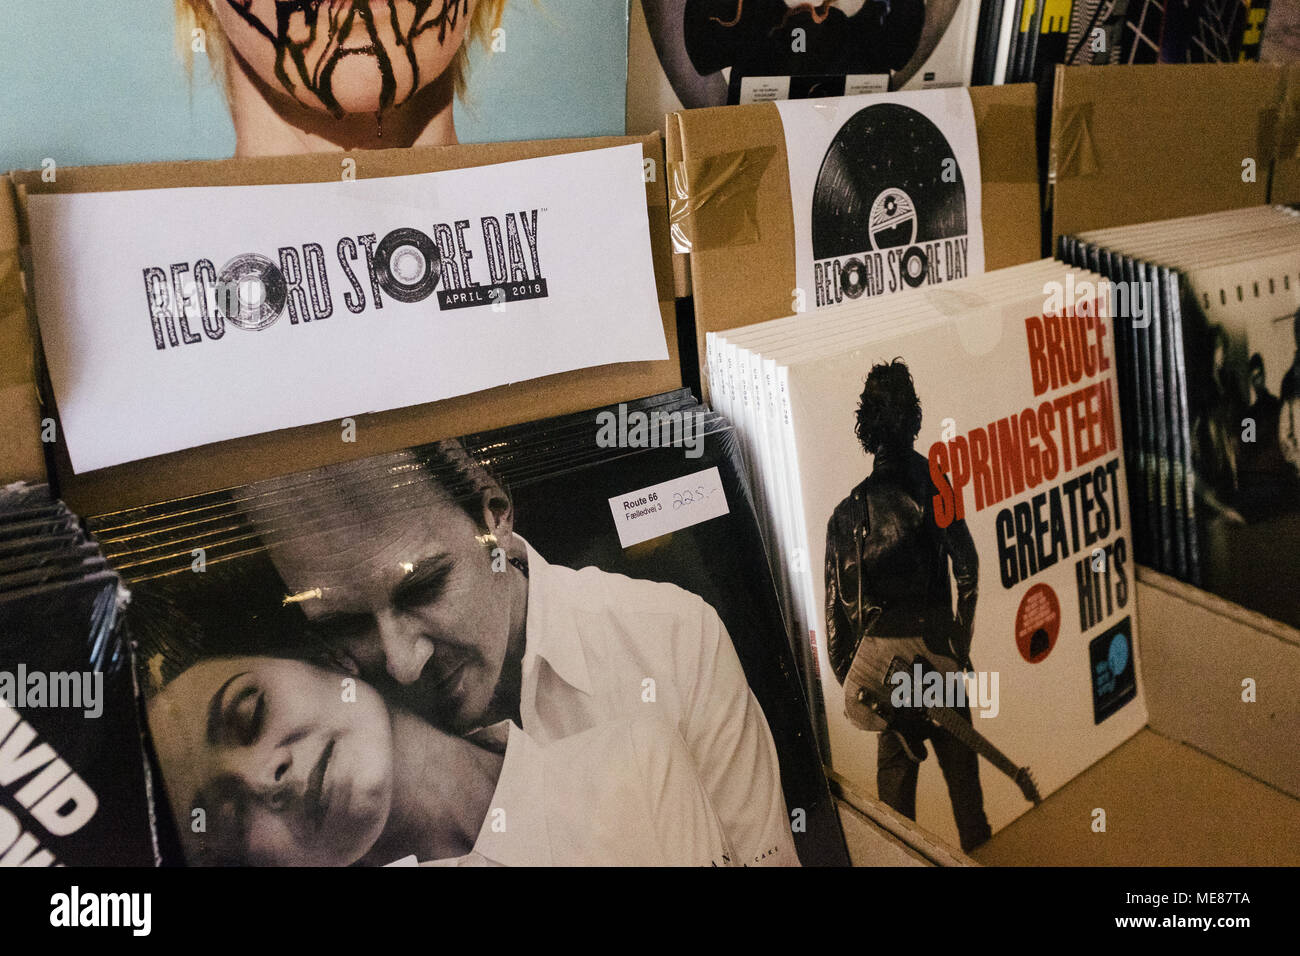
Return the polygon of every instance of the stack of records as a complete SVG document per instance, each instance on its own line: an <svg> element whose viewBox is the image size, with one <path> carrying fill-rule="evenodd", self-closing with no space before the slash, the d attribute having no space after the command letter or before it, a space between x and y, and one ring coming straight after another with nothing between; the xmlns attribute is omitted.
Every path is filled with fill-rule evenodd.
<svg viewBox="0 0 1300 956"><path fill-rule="evenodd" d="M1286 208L1258 207L1086 233L1059 243L1062 259L1102 272L1112 281L1116 330L1121 354L1120 403L1124 413L1139 561L1291 625L1300 627L1300 600L1293 585L1300 572L1300 214ZM1269 573L1260 574L1259 556L1268 555Z"/></svg>
<svg viewBox="0 0 1300 956"><path fill-rule="evenodd" d="M148 796L149 778L142 745L130 649L119 626L119 610L126 597L119 578L81 528L78 519L42 485L19 484L0 489L0 866L107 865L154 865L156 858Z"/></svg>
<svg viewBox="0 0 1300 956"><path fill-rule="evenodd" d="M981 9L972 85L1048 81L1055 65L1106 64L1120 62L1121 42L1124 32L1126 9L1123 1L1095 0L1037 3L1032 0L984 0Z"/></svg>
<svg viewBox="0 0 1300 956"><path fill-rule="evenodd" d="M436 443L92 519L94 534L133 589L131 612L150 736L161 769L177 852L191 864L317 865L462 864L845 864L847 860L730 426L683 390L640 401Z"/></svg>
<svg viewBox="0 0 1300 956"><path fill-rule="evenodd" d="M969 850L1138 731L1147 721L1139 679L1129 504L1117 399L1115 339L1090 273L1044 260L862 304L715 333L708 341L708 369L715 406L734 418L754 477L755 497L794 633L803 637L807 673L823 719L823 744L831 769L858 788ZM1065 288L1085 294L1063 302Z"/></svg>
<svg viewBox="0 0 1300 956"><path fill-rule="evenodd" d="M1078 65L1232 62L1259 59L1270 0L1043 0L984 0L981 8L973 78L975 84L1002 82L1049 82L1055 64Z"/></svg>

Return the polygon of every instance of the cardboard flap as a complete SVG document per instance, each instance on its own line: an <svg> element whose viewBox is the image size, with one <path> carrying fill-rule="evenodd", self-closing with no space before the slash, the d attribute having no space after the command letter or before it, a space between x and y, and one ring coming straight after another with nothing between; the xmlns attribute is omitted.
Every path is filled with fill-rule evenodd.
<svg viewBox="0 0 1300 956"><path fill-rule="evenodd" d="M1151 728L1169 738L1186 743L1294 797L1300 798L1300 762L1295 759L1296 741L1300 734L1300 703L1292 689L1300 682L1300 631L1144 567L1139 567L1138 600L1142 631L1144 673Z"/></svg>
<svg viewBox="0 0 1300 956"><path fill-rule="evenodd" d="M1268 181L1273 159L1272 136L1283 87L1283 68L1271 64L1244 63L1089 67L1056 67L1048 175L1054 238L1083 231L1261 204L1268 200ZM1254 159L1253 180L1244 174L1243 161Z"/></svg>
<svg viewBox="0 0 1300 956"><path fill-rule="evenodd" d="M20 480L44 481L45 470L40 437L40 400L36 384L36 349L26 307L18 238L18 222L12 186L7 180L0 180L0 450L0 484Z"/></svg>
<svg viewBox="0 0 1300 956"><path fill-rule="evenodd" d="M782 122L774 103L680 111L671 118L687 174L707 172L710 159L720 168L733 168L748 179L711 213L701 215L686 234L735 235L735 242L693 242L689 257L696 318L697 347L704 356L704 334L789 315L793 309L796 262L790 179ZM982 169L982 212L987 270L1029 262L1039 257L1039 193L1035 147L1035 87L1030 84L970 88ZM743 215L753 221L732 222Z"/></svg>
<svg viewBox="0 0 1300 956"><path fill-rule="evenodd" d="M533 379L438 402L355 417L355 441L345 442L340 424L332 421L217 443L74 476L62 443L49 445L48 469L61 497L77 512L90 514L246 483L291 471L359 458L434 440L580 410L678 388L681 384L674 307L674 287L663 176L657 175L646 183L655 278L669 357L664 361L615 364ZM345 157L355 159L358 179L455 169L637 143L656 169L663 169L662 141L657 133L644 137L615 137L435 147L211 161L58 169L56 183L43 182L39 172L15 172L19 235L26 237L24 198L31 193L86 192L195 186L315 182L338 180ZM39 431L19 425L22 455L40 454ZM34 393L31 370L16 373L19 388ZM4 369L17 368L14 356L6 351ZM43 395L52 395L48 381L38 376ZM10 327L0 316L0 333ZM618 313L611 297L611 317ZM5 236L0 216L0 240Z"/></svg>
<svg viewBox="0 0 1300 956"><path fill-rule="evenodd" d="M1285 99L1280 111L1278 136L1276 144L1277 152L1271 183L1269 202L1291 204L1300 203L1300 63L1293 63L1285 66Z"/></svg>

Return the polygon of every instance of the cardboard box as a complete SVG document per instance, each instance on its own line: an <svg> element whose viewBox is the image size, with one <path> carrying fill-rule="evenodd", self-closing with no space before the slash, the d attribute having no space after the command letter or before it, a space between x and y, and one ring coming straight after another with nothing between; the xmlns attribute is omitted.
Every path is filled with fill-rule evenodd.
<svg viewBox="0 0 1300 956"><path fill-rule="evenodd" d="M61 497L78 513L91 514L216 489L449 437L626 400L681 387L663 177L645 183L656 281L669 357L665 361L616 364L544 377L428 404L355 417L356 442L343 443L338 423L333 421L227 441L74 476L64 448L57 441L47 447L50 474ZM43 182L39 172L12 173L0 198L0 359L0 418L6 443L2 479L36 478L41 452L38 415L33 405L39 382L44 396L53 395L31 356L35 325L23 315L20 273L4 264L17 259L17 238L25 233L24 202L28 194L43 192L84 192L207 185L243 185L337 180L343 153L284 157L59 169L56 183ZM619 137L385 150L355 154L357 177L368 178L453 169L636 143L659 169L663 166L662 142L658 134L635 138Z"/></svg>
<svg viewBox="0 0 1300 956"><path fill-rule="evenodd" d="M985 865L1116 866L1227 866L1300 864L1300 768L1295 742L1300 736L1300 704L1293 690L1300 680L1300 632L1140 566L1137 581L1142 673L1150 718L1146 728L972 852L974 860ZM840 798L877 825L871 830L845 828L850 852L856 864L880 857L882 805L841 788ZM959 865L965 858L956 850L941 853L930 835L910 833L911 820L890 831L932 865ZM1105 810L1105 832L1094 830L1098 810ZM1248 702L1246 679L1254 681L1254 702Z"/></svg>
<svg viewBox="0 0 1300 956"><path fill-rule="evenodd" d="M1285 68L1269 63L1056 67L1046 188L1053 238L1089 230L1263 204L1269 201L1269 179L1280 143ZM1295 194L1292 163L1282 193ZM1243 162L1254 159L1253 177L1244 175Z"/></svg>
<svg viewBox="0 0 1300 956"><path fill-rule="evenodd" d="M795 277L794 225L788 165L782 124L775 104L760 104L680 111L669 117L668 136L670 214L677 248L689 247L690 288L694 298L697 347L702 358L706 333L790 315ZM982 178L982 213L987 271L1039 259L1039 192L1035 145L1035 87L1030 84L970 88L978 139Z"/></svg>
<svg viewBox="0 0 1300 956"><path fill-rule="evenodd" d="M37 348L28 319L19 247L18 226L12 183L0 179L0 453L0 483L22 480L41 481L45 478L43 447L40 438L42 413L37 381Z"/></svg>
<svg viewBox="0 0 1300 956"><path fill-rule="evenodd" d="M1269 198L1270 202L1290 204L1300 203L1300 63L1291 63L1283 68L1286 76L1284 100L1279 111L1275 135L1275 152L1277 157L1274 165Z"/></svg>

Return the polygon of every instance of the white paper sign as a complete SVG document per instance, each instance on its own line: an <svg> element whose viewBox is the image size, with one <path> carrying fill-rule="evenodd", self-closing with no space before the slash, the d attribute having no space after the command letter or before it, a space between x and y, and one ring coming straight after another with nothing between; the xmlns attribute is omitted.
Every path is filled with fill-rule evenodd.
<svg viewBox="0 0 1300 956"><path fill-rule="evenodd" d="M621 544L625 548L730 513L718 468L715 466L697 473L673 479L608 499Z"/></svg>
<svg viewBox="0 0 1300 956"><path fill-rule="evenodd" d="M818 309L922 286L931 286L984 271L980 165L973 112L966 89L944 89L778 102L789 160L796 253L796 280L809 309Z"/></svg>
<svg viewBox="0 0 1300 956"><path fill-rule="evenodd" d="M241 436L429 402L545 375L617 362L668 358L655 287L640 146L629 145L461 170L330 183L146 190L87 194L33 195L29 200L36 305L43 344L73 468L80 472Z"/></svg>

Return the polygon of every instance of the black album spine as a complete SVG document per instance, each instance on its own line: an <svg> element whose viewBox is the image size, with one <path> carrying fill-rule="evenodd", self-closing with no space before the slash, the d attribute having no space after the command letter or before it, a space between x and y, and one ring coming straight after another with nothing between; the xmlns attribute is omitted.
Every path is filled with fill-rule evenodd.
<svg viewBox="0 0 1300 956"><path fill-rule="evenodd" d="M1147 556L1150 566L1159 568L1160 501L1156 441L1155 392L1151 362L1151 332L1149 324L1139 324L1137 317L1130 313L1129 321L1133 331L1134 365L1137 375L1136 406L1142 452L1143 498L1148 547ZM1133 260L1128 256L1116 254L1119 280L1136 293L1132 298L1142 294Z"/></svg>
<svg viewBox="0 0 1300 956"><path fill-rule="evenodd" d="M1174 269L1167 269L1164 276L1170 307L1168 326L1174 341L1172 351L1176 377L1176 397L1181 435L1182 502L1185 526L1185 558L1188 583L1198 586L1202 585L1201 559L1192 439L1192 426L1183 317L1183 281L1180 273Z"/></svg>
<svg viewBox="0 0 1300 956"><path fill-rule="evenodd" d="M1187 580L1184 490L1185 478L1182 474L1182 435L1177 394L1178 386L1172 336L1169 319L1170 305L1165 279L1168 269L1152 264L1147 267L1148 279L1152 282L1153 323L1158 325L1161 342L1160 356L1164 380L1166 384L1164 412L1166 417L1165 448L1164 458L1167 463L1170 522L1171 528L1170 573L1182 580Z"/></svg>
<svg viewBox="0 0 1300 956"><path fill-rule="evenodd" d="M1146 302L1148 359L1152 370L1152 406L1154 450L1158 501L1158 525L1157 552L1160 570L1164 573L1173 573L1174 529L1169 461L1169 427L1167 411L1167 383L1165 371L1162 330L1158 318L1158 298L1152 280L1152 268L1148 262L1136 261L1134 274L1141 285Z"/></svg>
<svg viewBox="0 0 1300 956"><path fill-rule="evenodd" d="M974 66L971 81L972 85L991 85L996 82L996 64L1000 29L1004 6L1009 0L982 0L974 49Z"/></svg>

